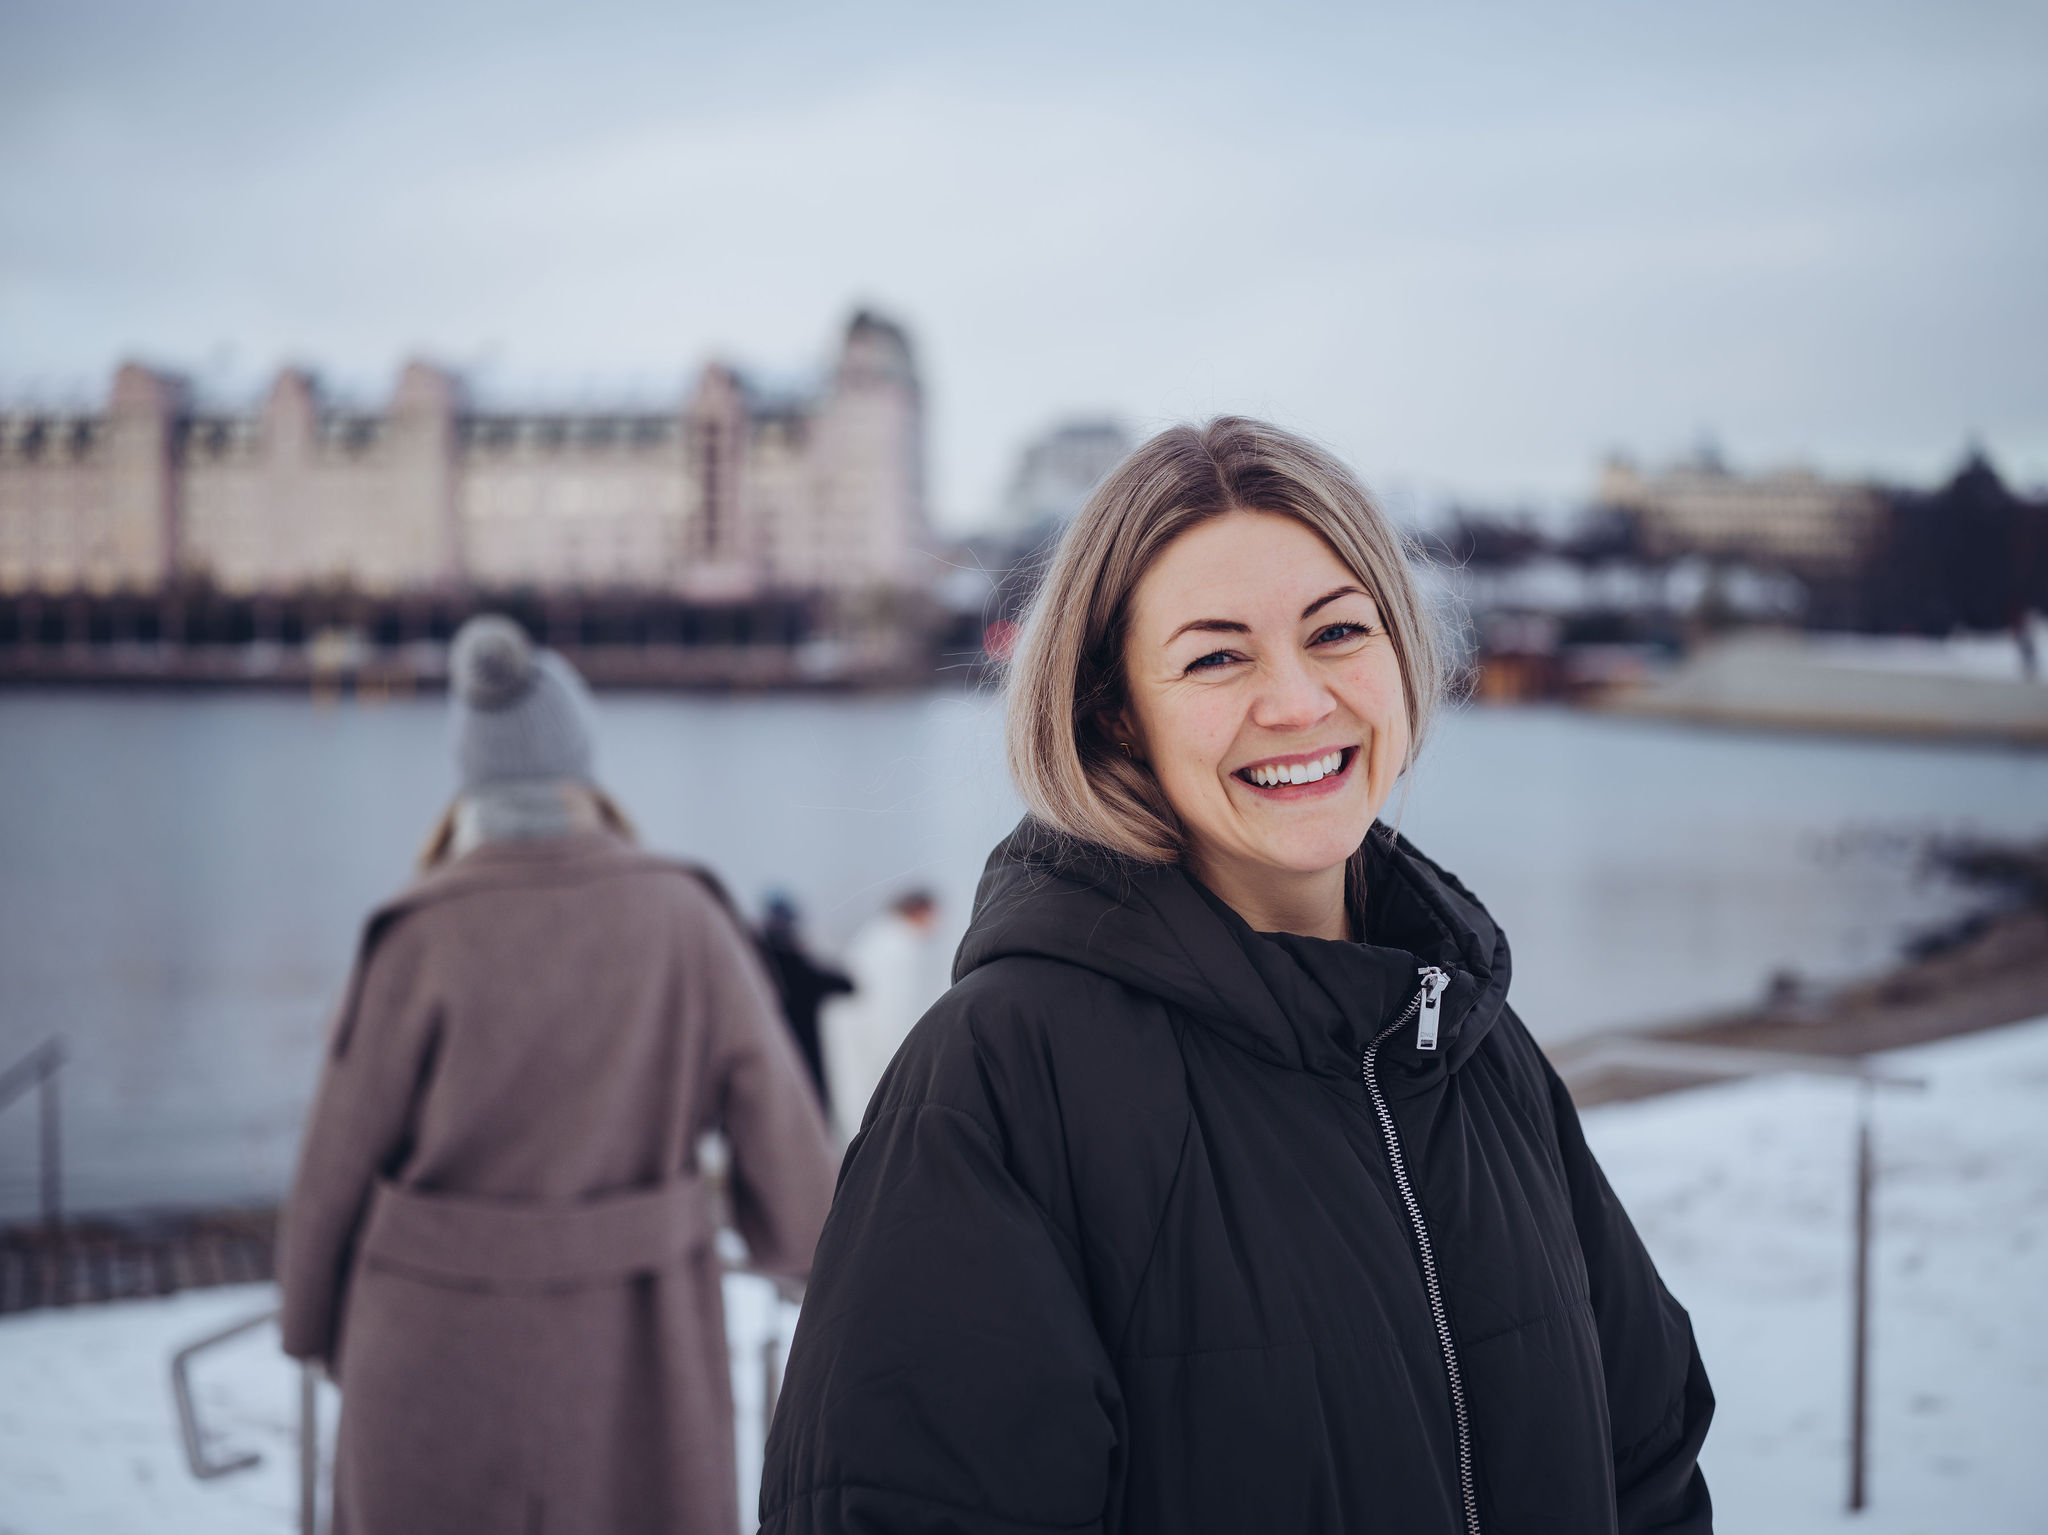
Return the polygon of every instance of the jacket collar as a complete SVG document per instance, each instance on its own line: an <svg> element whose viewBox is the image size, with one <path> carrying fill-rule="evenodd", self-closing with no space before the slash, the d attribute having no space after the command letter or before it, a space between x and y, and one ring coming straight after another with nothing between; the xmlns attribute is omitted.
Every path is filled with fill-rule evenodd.
<svg viewBox="0 0 2048 1535"><path fill-rule="evenodd" d="M955 961L955 979L1004 955L1031 955L1076 964L1167 1002L1259 1059L1318 1074L1356 1076L1365 1045L1401 1015L1419 989L1419 968L1434 964L1449 973L1438 1051L1416 1052L1411 1028L1389 1038L1379 1055L1388 1068L1411 1077L1433 1077L1463 1064L1504 1009L1510 963L1505 937L1470 893L1393 832L1376 825L1367 842L1366 943L1351 943L1255 932L1229 907L1178 866L1140 865L1066 838L1028 817L992 854L982 878L973 919Z"/></svg>

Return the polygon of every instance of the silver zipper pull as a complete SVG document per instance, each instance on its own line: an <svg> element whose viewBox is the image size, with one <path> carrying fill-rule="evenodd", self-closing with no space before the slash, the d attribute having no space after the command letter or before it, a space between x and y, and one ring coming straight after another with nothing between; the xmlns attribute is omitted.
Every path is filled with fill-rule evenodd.
<svg viewBox="0 0 2048 1535"><path fill-rule="evenodd" d="M1419 1011L1416 1048L1421 1051L1434 1051L1437 1047L1440 1019L1441 998L1449 983L1449 975L1439 967L1422 967L1418 972L1422 981L1423 991Z"/></svg>

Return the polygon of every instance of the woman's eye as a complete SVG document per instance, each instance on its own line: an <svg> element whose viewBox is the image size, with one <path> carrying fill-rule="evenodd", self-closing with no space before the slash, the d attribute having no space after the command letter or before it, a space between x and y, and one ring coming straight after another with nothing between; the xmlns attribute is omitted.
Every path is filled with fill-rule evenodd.
<svg viewBox="0 0 2048 1535"><path fill-rule="evenodd" d="M1190 671L1211 669L1230 664L1240 658L1232 651L1217 651L1201 657L1190 663L1185 670Z"/></svg>
<svg viewBox="0 0 2048 1535"><path fill-rule="evenodd" d="M1355 638L1367 636L1373 632L1371 626L1365 624L1347 622L1328 625L1317 633L1311 643L1316 644L1334 644Z"/></svg>

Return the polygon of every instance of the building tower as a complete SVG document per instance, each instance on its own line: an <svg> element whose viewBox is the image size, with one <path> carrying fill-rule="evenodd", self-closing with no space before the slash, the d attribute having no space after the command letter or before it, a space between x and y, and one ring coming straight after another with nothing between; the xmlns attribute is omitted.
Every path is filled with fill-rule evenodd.
<svg viewBox="0 0 2048 1535"><path fill-rule="evenodd" d="M919 577L918 562L928 537L925 499L922 395L908 338L899 325L863 309L850 322L831 384L819 412L815 447L824 567L837 573L831 584L843 587L914 585Z"/></svg>

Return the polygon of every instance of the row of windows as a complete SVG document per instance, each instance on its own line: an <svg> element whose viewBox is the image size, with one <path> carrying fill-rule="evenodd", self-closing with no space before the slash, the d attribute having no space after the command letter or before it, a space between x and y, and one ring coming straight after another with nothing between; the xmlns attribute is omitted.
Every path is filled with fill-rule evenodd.
<svg viewBox="0 0 2048 1535"><path fill-rule="evenodd" d="M557 452L572 444L602 449L615 446L652 447L676 442L679 423L674 417L564 417L492 417L466 418L457 422L457 440L467 446L504 452L523 446Z"/></svg>
<svg viewBox="0 0 2048 1535"><path fill-rule="evenodd" d="M675 416L583 416L509 417L459 418L456 423L456 441L465 448L504 454L524 448L552 454L574 447L650 449L678 444L684 423ZM108 423L104 417L0 416L0 453L32 461L50 457L83 458L104 439ZM215 460L260 450L263 423L257 417L194 417L177 420L171 427L173 450ZM323 414L316 420L317 441L355 457L366 453L388 437L389 418L377 416ZM774 417L756 424L756 433L766 448L787 450L800 444L805 434L800 424Z"/></svg>
<svg viewBox="0 0 2048 1535"><path fill-rule="evenodd" d="M104 440L105 423L99 418L52 418L37 416L0 416L0 457L11 457L30 462L55 459L83 460Z"/></svg>

